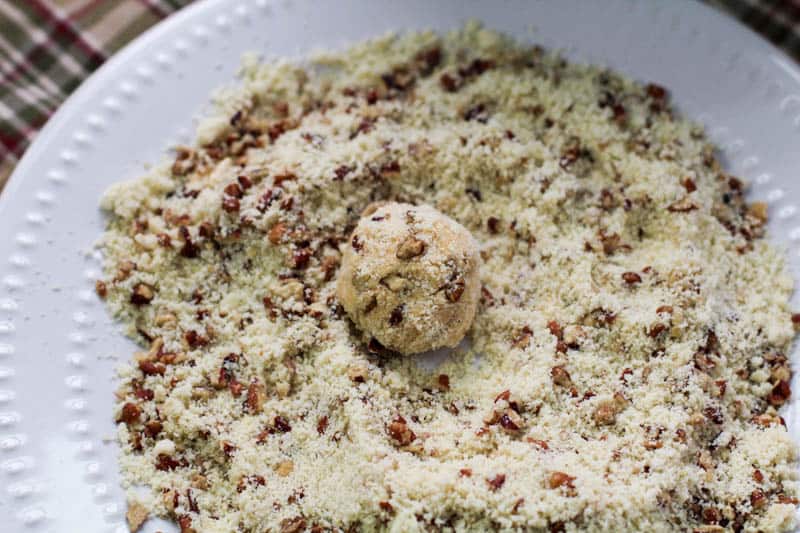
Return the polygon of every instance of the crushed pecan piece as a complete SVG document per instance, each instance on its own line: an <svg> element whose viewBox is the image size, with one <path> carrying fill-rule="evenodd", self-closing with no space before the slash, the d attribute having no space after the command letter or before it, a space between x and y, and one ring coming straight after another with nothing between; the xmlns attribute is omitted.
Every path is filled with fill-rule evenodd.
<svg viewBox="0 0 800 533"><path fill-rule="evenodd" d="M392 440L399 446L407 446L413 442L416 438L415 434L409 427L404 417L397 415L388 425L387 430Z"/></svg>
<svg viewBox="0 0 800 533"><path fill-rule="evenodd" d="M106 283L100 280L96 280L95 285L95 290L97 294L101 299L105 299L107 295L107 287Z"/></svg>
<svg viewBox="0 0 800 533"><path fill-rule="evenodd" d="M626 284L631 285L641 283L642 279L638 273L628 271L621 274L622 279L624 280Z"/></svg>
<svg viewBox="0 0 800 533"><path fill-rule="evenodd" d="M504 484L506 480L506 474L498 474L491 478L486 480L488 484L491 491L496 491L500 489Z"/></svg>
<svg viewBox="0 0 800 533"><path fill-rule="evenodd" d="M524 326L516 336L512 340L512 345L516 348L523 349L527 348L530 344L533 333L529 326Z"/></svg>
<svg viewBox="0 0 800 533"><path fill-rule="evenodd" d="M141 409L135 404L128 402L123 405L123 406L119 416L117 419L117 422L122 422L129 426L138 422L141 414Z"/></svg>
<svg viewBox="0 0 800 533"><path fill-rule="evenodd" d="M788 381L782 380L775 384L767 399L772 406L781 406L791 397L791 389Z"/></svg>
<svg viewBox="0 0 800 533"><path fill-rule="evenodd" d="M329 424L329 420L327 416L323 416L318 419L317 424L317 431L319 435L323 435L326 431Z"/></svg>
<svg viewBox="0 0 800 533"><path fill-rule="evenodd" d="M568 488L575 489L573 482L576 478L567 474L563 472L558 471L554 471L549 475L548 480L548 485L550 489L556 489L564 486Z"/></svg>
<svg viewBox="0 0 800 533"><path fill-rule="evenodd" d="M674 202L667 207L667 210L674 213L684 213L692 211L698 209L698 205L691 200L687 197L682 199Z"/></svg>
<svg viewBox="0 0 800 533"><path fill-rule="evenodd" d="M568 387L572 386L571 378L569 374L566 369L562 366L554 366L550 372L553 383L562 387Z"/></svg>
<svg viewBox="0 0 800 533"><path fill-rule="evenodd" d="M398 259L407 260L417 257L425 253L426 245L424 241L420 240L413 236L409 236L397 247L396 256Z"/></svg>
<svg viewBox="0 0 800 533"><path fill-rule="evenodd" d="M273 427L277 432L284 433L288 433L293 429L286 419L279 415L274 417L273 422Z"/></svg>
<svg viewBox="0 0 800 533"><path fill-rule="evenodd" d="M149 517L149 512L146 507L137 501L133 500L128 502L128 505L126 513L126 519L131 533L135 533L140 529L143 524Z"/></svg>
<svg viewBox="0 0 800 533"><path fill-rule="evenodd" d="M400 324L403 320L404 310L405 306L401 304L392 310L389 319L389 324L392 326L396 326Z"/></svg>
<svg viewBox="0 0 800 533"><path fill-rule="evenodd" d="M137 283L133 289L130 298L131 303L138 306L149 304L155 298L155 291L153 287L145 283Z"/></svg>
<svg viewBox="0 0 800 533"><path fill-rule="evenodd" d="M180 466L180 463L170 456L171 455L161 453L157 456L156 461L156 469L162 471L170 471Z"/></svg>
<svg viewBox="0 0 800 533"><path fill-rule="evenodd" d="M293 518L289 518L282 520L280 533L299 533L305 530L307 524L305 518L298 516Z"/></svg>
<svg viewBox="0 0 800 533"><path fill-rule="evenodd" d="M530 436L526 439L529 443L533 444L539 448L543 450L549 450L549 446L547 442L543 440L531 438Z"/></svg>

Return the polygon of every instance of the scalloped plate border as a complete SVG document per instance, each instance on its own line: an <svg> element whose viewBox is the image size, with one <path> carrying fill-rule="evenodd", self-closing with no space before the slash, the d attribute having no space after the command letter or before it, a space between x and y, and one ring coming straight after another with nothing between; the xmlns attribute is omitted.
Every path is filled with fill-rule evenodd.
<svg viewBox="0 0 800 533"><path fill-rule="evenodd" d="M96 205L99 192L113 182L142 173L145 161L155 161L170 143L190 140L191 116L201 110L211 89L230 80L241 53L250 50L295 55L315 45L339 46L392 28L453 27L474 16L488 25L563 51L572 59L608 65L641 79L658 81L671 88L681 111L707 125L712 139L722 148L726 166L752 182L751 196L770 203L770 237L785 247L795 279L800 279L800 180L793 179L800 166L800 69L788 57L745 28L702 5L686 0L665 3L618 0L591 4L579 1L524 3L518 0L497 6L474 1L403 2L347 0L336 5L313 6L311 0L205 0L186 9L138 38L85 82L48 123L17 168L0 199L0 224L11 237L0 244L0 314L0 508L8 510L7 531L124 531L124 499L116 475L114 429L110 414L113 369L130 354L131 344L120 336L94 295L93 282L99 274L99 257L90 247L103 228ZM791 403L785 413L792 436L800 443L797 401ZM145 530L175 529L153 521Z"/></svg>

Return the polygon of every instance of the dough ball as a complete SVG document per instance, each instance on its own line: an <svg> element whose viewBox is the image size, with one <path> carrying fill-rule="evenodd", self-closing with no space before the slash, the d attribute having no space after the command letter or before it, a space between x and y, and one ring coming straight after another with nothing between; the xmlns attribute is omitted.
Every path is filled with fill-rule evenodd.
<svg viewBox="0 0 800 533"><path fill-rule="evenodd" d="M479 269L480 259L477 243L466 228L429 206L388 202L372 204L363 213L343 253L342 264L337 281L337 295L345 310L367 339L373 337L385 347L404 355L457 345L472 324L478 304L480 291Z"/></svg>

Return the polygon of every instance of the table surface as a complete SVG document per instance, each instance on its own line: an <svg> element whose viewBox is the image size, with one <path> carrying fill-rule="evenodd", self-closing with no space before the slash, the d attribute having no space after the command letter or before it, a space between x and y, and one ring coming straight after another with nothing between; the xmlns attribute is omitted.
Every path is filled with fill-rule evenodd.
<svg viewBox="0 0 800 533"><path fill-rule="evenodd" d="M87 76L124 45L148 28L194 0L0 0L0 191L18 160L54 111ZM800 61L800 0L704 0L735 17Z"/></svg>

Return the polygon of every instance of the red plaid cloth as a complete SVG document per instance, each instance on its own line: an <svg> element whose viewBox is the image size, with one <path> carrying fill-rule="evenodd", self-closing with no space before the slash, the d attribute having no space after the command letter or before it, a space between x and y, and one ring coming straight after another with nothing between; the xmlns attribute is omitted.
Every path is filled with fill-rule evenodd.
<svg viewBox="0 0 800 533"><path fill-rule="evenodd" d="M190 0L0 0L0 188L4 184L14 166L37 132L68 95L93 71L117 50L146 29L192 1Z"/></svg>
<svg viewBox="0 0 800 533"><path fill-rule="evenodd" d="M37 132L66 97L96 68L118 49L149 27L193 0L0 0L0 189L16 163ZM800 0L706 0L740 19L800 60Z"/></svg>

